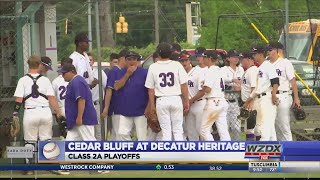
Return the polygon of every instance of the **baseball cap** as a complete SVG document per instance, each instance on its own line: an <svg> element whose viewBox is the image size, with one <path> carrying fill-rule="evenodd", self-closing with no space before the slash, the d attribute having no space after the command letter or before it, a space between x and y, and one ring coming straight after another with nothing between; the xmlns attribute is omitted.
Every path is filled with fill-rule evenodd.
<svg viewBox="0 0 320 180"><path fill-rule="evenodd" d="M188 60L190 56L190 54L186 51L182 51L184 52L181 52L178 58L178 60Z"/></svg>
<svg viewBox="0 0 320 180"><path fill-rule="evenodd" d="M171 44L167 43L160 43L157 47L157 51L160 53L171 53L175 50L174 49Z"/></svg>
<svg viewBox="0 0 320 180"><path fill-rule="evenodd" d="M178 43L174 43L170 45L172 45L172 51L179 51L180 52L181 51L181 47Z"/></svg>
<svg viewBox="0 0 320 180"><path fill-rule="evenodd" d="M284 46L279 42L271 42L266 46L266 50L269 51L273 49L284 49Z"/></svg>
<svg viewBox="0 0 320 180"><path fill-rule="evenodd" d="M196 57L202 57L203 53L207 50L206 49L205 47L198 47L195 49L195 53Z"/></svg>
<svg viewBox="0 0 320 180"><path fill-rule="evenodd" d="M91 42L91 40L89 40L87 33L81 32L82 33L78 33L75 37L75 44L77 44L81 42Z"/></svg>
<svg viewBox="0 0 320 180"><path fill-rule="evenodd" d="M41 62L44 66L50 70L52 70L52 62L50 58L46 56L42 56L44 57L41 57Z"/></svg>
<svg viewBox="0 0 320 180"><path fill-rule="evenodd" d="M227 52L227 57L238 57L239 55L239 53L235 50L231 50Z"/></svg>
<svg viewBox="0 0 320 180"><path fill-rule="evenodd" d="M70 64L66 64L61 68L60 73L62 73L63 74L71 71L76 72L76 69L74 65Z"/></svg>
<svg viewBox="0 0 320 180"><path fill-rule="evenodd" d="M208 58L217 59L219 55L218 54L215 50L207 50L203 53L202 57L203 56Z"/></svg>
<svg viewBox="0 0 320 180"><path fill-rule="evenodd" d="M133 57L137 58L138 62L140 60L142 60L142 56L135 52L131 51L130 51L126 54L125 58Z"/></svg>
<svg viewBox="0 0 320 180"><path fill-rule="evenodd" d="M261 54L265 53L265 48L262 46L256 46L258 47L253 47L251 51L251 55L252 54L263 53Z"/></svg>
<svg viewBox="0 0 320 180"><path fill-rule="evenodd" d="M247 58L249 59L253 59L252 53L251 53L248 51L242 53L238 56L242 59Z"/></svg>

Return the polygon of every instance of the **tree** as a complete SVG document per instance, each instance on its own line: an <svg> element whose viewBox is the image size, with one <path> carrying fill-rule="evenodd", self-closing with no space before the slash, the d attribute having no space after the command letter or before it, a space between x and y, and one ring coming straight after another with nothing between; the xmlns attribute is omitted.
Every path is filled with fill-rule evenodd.
<svg viewBox="0 0 320 180"><path fill-rule="evenodd" d="M100 28L101 46L104 47L114 47L115 45L114 39L113 36L113 30L111 18L111 4L110 0L106 0L102 1L99 1L99 12Z"/></svg>

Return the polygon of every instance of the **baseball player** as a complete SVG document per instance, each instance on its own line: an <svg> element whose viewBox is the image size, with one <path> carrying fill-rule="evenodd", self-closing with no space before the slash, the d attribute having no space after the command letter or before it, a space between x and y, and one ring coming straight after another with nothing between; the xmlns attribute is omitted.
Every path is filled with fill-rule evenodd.
<svg viewBox="0 0 320 180"><path fill-rule="evenodd" d="M110 67L106 68L104 71L107 76L108 76L108 75L110 71L114 66L118 64L118 61L119 55L115 53L111 53L109 57Z"/></svg>
<svg viewBox="0 0 320 180"><path fill-rule="evenodd" d="M100 111L100 103L99 98L100 100L99 93L99 86L95 86L91 91L92 91L92 98L94 103L94 107L96 111L98 118L98 120L100 119L101 121L100 116L101 112ZM94 68L93 66L94 62L95 62L92 54L88 52L88 56L90 60L90 65L93 71L93 75L95 79L98 79L98 68ZM95 126L95 136L97 140L102 140L101 131L101 123L98 121L98 125ZM101 75L102 77L102 85L103 91L106 87L107 79L107 77L103 70L102 71ZM105 119L105 132L107 132L107 122ZM104 90L103 92L103 97L104 95Z"/></svg>
<svg viewBox="0 0 320 180"><path fill-rule="evenodd" d="M107 86L105 96L105 102L104 109L101 115L101 119L102 117L103 119L108 116L112 116L112 128L111 139L114 140L119 140L119 133L118 135L119 129L119 117L120 119L119 109L121 108L119 105L119 96L121 96L121 91L115 91L114 89L114 85L116 81L120 80L121 76L121 69L125 68L127 65L125 58L129 51L127 49L123 49L119 54L118 65L114 66L114 68L109 72L107 80Z"/></svg>
<svg viewBox="0 0 320 180"><path fill-rule="evenodd" d="M243 68L237 65L239 65L239 54L236 50L232 50L228 51L227 56L228 66L225 66L221 68L221 72L223 72L225 85L226 85L226 90L229 90L229 92L226 92L226 97L229 104L229 106L227 116L228 125L232 140L239 140L241 131L241 123L239 119L237 117L240 113L240 111L238 99L240 97L240 93L239 92L241 88L241 77L243 76L244 72Z"/></svg>
<svg viewBox="0 0 320 180"><path fill-rule="evenodd" d="M243 68L246 69L241 79L241 98L242 102L246 102L250 95L254 90L257 84L257 78L259 70L258 69L254 64L254 60L252 56L253 55L248 52L246 52L241 54L241 63ZM246 140L249 141L254 141L255 139L254 132L254 128L248 128L248 124L247 124L245 132L246 132ZM252 100L252 103L248 104L248 107L243 107L251 110L256 109ZM253 120L256 121L256 119Z"/></svg>
<svg viewBox="0 0 320 180"><path fill-rule="evenodd" d="M277 107L277 116L275 121L275 125L277 137L277 141L292 141L292 135L290 127L290 108L295 106L299 108L301 107L298 92L294 71L294 68L292 64L289 60L285 58L279 57L279 51L284 49L283 45L278 42L271 42L267 47L268 54L271 64L275 67L276 73L279 77L280 85L277 92L277 96L279 99L279 104ZM294 101L291 95L290 86L292 87L293 95Z"/></svg>
<svg viewBox="0 0 320 180"><path fill-rule="evenodd" d="M28 74L19 79L14 95L15 99L15 103L13 116L18 116L19 108L24 104L23 128L25 145L30 147L37 148L36 144L38 140L44 141L52 139L52 113L49 105L53 108L59 118L61 116L61 112L55 99L53 89L50 80L46 77L39 74L39 70L41 62L40 56L31 56L28 60L29 70ZM35 163L34 158L29 158L31 159L26 159L27 163ZM32 174L34 173L28 170L27 174Z"/></svg>
<svg viewBox="0 0 320 180"><path fill-rule="evenodd" d="M202 68L198 67L192 67L191 65L190 54L188 53L182 53L178 60L179 60L182 65L188 74L188 80L187 84L188 86L189 98L190 110L186 116L185 121L185 133L189 141L198 141L200 136L200 132L202 117L202 113L198 113L203 111L206 102L204 98L205 92L203 91L201 86L203 85L204 81L204 71L202 71Z"/></svg>
<svg viewBox="0 0 320 180"><path fill-rule="evenodd" d="M57 77L52 81L52 85L55 93L55 95L57 99L59 107L63 116L65 116L65 98L66 94L67 86L69 83L65 81L63 77L62 78L61 70L59 70L58 73L59 73L58 77ZM72 59L68 58L66 58L61 61L61 67L66 64L72 64Z"/></svg>
<svg viewBox="0 0 320 180"><path fill-rule="evenodd" d="M255 99L257 106L257 115L256 124L255 128L256 140L267 141L272 141L276 140L275 123L276 114L276 110L278 103L278 99L276 95L279 85L279 78L274 67L270 62L266 60L265 53L265 47L257 47L252 49L253 57L258 64L260 64L258 69L259 69L257 81L257 86L253 92L246 101L244 105L246 107L250 104L253 99Z"/></svg>
<svg viewBox="0 0 320 180"><path fill-rule="evenodd" d="M225 87L222 73L220 69L216 64L217 64L218 55L216 51L212 50L206 50L203 56L204 58L204 63L209 67L205 74L205 78L204 82L203 89L205 93L206 102L203 113L200 131L200 135L203 140L208 141L213 141L214 139L211 133L212 126L215 122L221 141L230 141L230 137L228 129L227 121L226 117L228 106L224 93Z"/></svg>
<svg viewBox="0 0 320 180"><path fill-rule="evenodd" d="M187 81L187 73L179 62L173 61L169 59L172 53L172 46L167 43L160 43L157 48L160 56L160 60L153 64L149 67L148 74L146 80L145 85L148 89L149 95L149 100L151 115L157 115L162 131L162 141L172 141L172 132L175 141L183 141L183 111L187 112L189 109L189 103ZM155 98L157 98L155 103ZM182 100L181 97L181 93L182 95Z"/></svg>
<svg viewBox="0 0 320 180"><path fill-rule="evenodd" d="M144 85L146 78L147 74L147 70L139 66L140 60L142 59L140 55L132 51L129 51L125 58L127 62L127 68L121 70L121 79L115 83L114 87L116 91L122 90L122 96L119 97L120 107L119 112L120 116L119 121L119 136L120 140L127 141L132 140L131 136L131 132L135 124L138 141L142 141L147 139L147 120L145 114L147 114L148 94L148 89Z"/></svg>
<svg viewBox="0 0 320 180"><path fill-rule="evenodd" d="M98 80L93 77L93 72L89 62L90 62L89 58L86 52L87 51L89 47L89 43L88 42L90 41L86 33L80 33L76 35L75 39L76 51L75 51L68 57L70 58L74 61L72 62L76 69L77 73L85 79L91 89L95 87L98 84Z"/></svg>

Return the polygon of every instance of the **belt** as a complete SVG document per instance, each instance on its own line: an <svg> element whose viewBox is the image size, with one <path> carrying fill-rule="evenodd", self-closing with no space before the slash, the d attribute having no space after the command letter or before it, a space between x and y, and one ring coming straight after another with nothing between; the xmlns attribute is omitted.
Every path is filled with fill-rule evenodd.
<svg viewBox="0 0 320 180"><path fill-rule="evenodd" d="M24 108L26 109L30 109L43 108L47 108L49 106L38 106L40 107L36 107Z"/></svg>
<svg viewBox="0 0 320 180"><path fill-rule="evenodd" d="M100 103L100 101L98 100L96 101L94 101L94 105L99 105Z"/></svg>
<svg viewBox="0 0 320 180"><path fill-rule="evenodd" d="M236 102L236 99L232 99L228 100L229 103L233 103Z"/></svg>
<svg viewBox="0 0 320 180"><path fill-rule="evenodd" d="M289 92L290 91L277 91L276 94L281 94Z"/></svg>
<svg viewBox="0 0 320 180"><path fill-rule="evenodd" d="M219 99L223 97L209 97L204 99L208 100L211 99L215 99L219 98Z"/></svg>
<svg viewBox="0 0 320 180"><path fill-rule="evenodd" d="M263 96L267 95L267 93L260 93L262 94L258 94L257 97L260 98Z"/></svg>

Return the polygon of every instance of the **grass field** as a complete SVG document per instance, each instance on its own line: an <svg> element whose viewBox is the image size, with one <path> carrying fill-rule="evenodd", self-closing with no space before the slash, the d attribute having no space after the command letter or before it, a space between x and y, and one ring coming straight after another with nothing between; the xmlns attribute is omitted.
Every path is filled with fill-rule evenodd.
<svg viewBox="0 0 320 180"><path fill-rule="evenodd" d="M262 173L251 173L244 171L112 171L108 174L91 174L87 171L71 171L71 175L55 175L47 171L38 171L36 176L30 176L22 175L22 171L12 171L12 177L10 171L5 172L3 170L0 174L0 178L35 178L33 177L40 178L171 178L169 177L176 178L320 178L320 173L276 173L272 174Z"/></svg>

